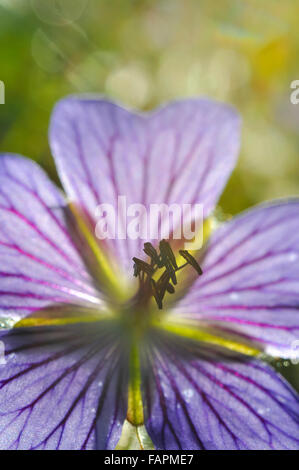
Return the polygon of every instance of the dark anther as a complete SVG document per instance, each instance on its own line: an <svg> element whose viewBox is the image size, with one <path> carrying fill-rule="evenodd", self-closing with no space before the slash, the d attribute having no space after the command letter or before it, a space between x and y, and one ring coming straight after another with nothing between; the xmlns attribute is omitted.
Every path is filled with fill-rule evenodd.
<svg viewBox="0 0 299 470"><path fill-rule="evenodd" d="M178 268L175 258L174 254L169 244L164 240L162 240L159 245L160 251L161 256L163 264L166 268L174 285L178 284L177 283L175 272Z"/></svg>
<svg viewBox="0 0 299 470"><path fill-rule="evenodd" d="M150 276L154 273L154 270L152 266L144 261L134 257L133 260L136 266L137 266L137 270L144 272ZM134 267L134 271L135 273L135 269ZM137 274L138 276L138 271Z"/></svg>
<svg viewBox="0 0 299 470"><path fill-rule="evenodd" d="M163 272L157 283L159 291L163 297L162 298L163 300L166 291L170 293L174 293L176 291L170 282L170 276L168 271L167 270Z"/></svg>
<svg viewBox="0 0 299 470"><path fill-rule="evenodd" d="M137 277L139 275L140 271L136 263L135 262L133 267L134 271L134 277Z"/></svg>
<svg viewBox="0 0 299 470"><path fill-rule="evenodd" d="M160 251L162 258L163 259L167 258L171 263L173 267L175 270L179 268L178 267L175 256L172 250L170 245L163 239L160 243L159 245Z"/></svg>
<svg viewBox="0 0 299 470"><path fill-rule="evenodd" d="M203 273L201 268L193 256L186 250L180 250L179 252L180 254L187 262L189 264L196 270L199 275L202 275Z"/></svg>
<svg viewBox="0 0 299 470"><path fill-rule="evenodd" d="M151 258L152 264L156 264L160 269L163 265L162 263L161 265L161 260L156 250L153 245L149 242L146 242L144 245L144 249L143 251Z"/></svg>
<svg viewBox="0 0 299 470"><path fill-rule="evenodd" d="M170 277L170 278L174 285L177 285L177 281L175 273L175 271L172 265L168 259L164 259L164 266L165 266L168 273Z"/></svg>
<svg viewBox="0 0 299 470"><path fill-rule="evenodd" d="M177 265L177 261L169 243L165 240L162 240L159 245L160 254L149 241L144 244L144 253L150 257L150 264L144 261L134 257L134 276L140 278L140 289L144 289L145 295L148 291L148 287L151 286L149 291L155 299L159 309L163 307L162 302L166 292L172 294L176 291L173 285L177 285L176 271L177 271L183 268L188 264L192 266L200 276L203 273L199 265L193 256L186 250L180 250L179 253L186 261L186 263L180 266ZM153 278L153 276L159 268L165 268L164 272L163 272L156 282Z"/></svg>
<svg viewBox="0 0 299 470"><path fill-rule="evenodd" d="M170 283L170 278L169 274L166 269L156 283L155 279L151 279L151 282L153 294L159 308L160 309L162 309L162 302L165 295L166 291L170 293L174 293L174 288Z"/></svg>
<svg viewBox="0 0 299 470"><path fill-rule="evenodd" d="M166 288L167 292L171 294L173 294L175 291L174 287L172 286L173 285L169 283Z"/></svg>

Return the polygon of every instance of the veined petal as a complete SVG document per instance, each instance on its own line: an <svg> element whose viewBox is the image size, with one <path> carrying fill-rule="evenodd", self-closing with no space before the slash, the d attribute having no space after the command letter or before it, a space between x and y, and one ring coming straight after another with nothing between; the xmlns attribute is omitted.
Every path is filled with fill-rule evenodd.
<svg viewBox="0 0 299 470"><path fill-rule="evenodd" d="M108 101L92 99L71 97L60 102L55 108L50 129L50 143L64 187L70 199L82 207L95 219L97 206L101 204L109 204L120 212L119 225L122 235L126 230L126 210L122 204L118 205L118 196L125 196L127 207L132 204L142 204L148 209L150 204L203 204L204 215L208 216L213 209L235 164L239 146L239 119L235 111L228 106L205 99L192 99L171 104L152 113L143 115L130 112ZM119 231L115 240L109 240L109 247L125 269L131 268L133 256L142 256L143 241L138 236L136 240L120 235ZM164 225L157 219L150 224ZM163 233L165 239L169 233Z"/></svg>
<svg viewBox="0 0 299 470"><path fill-rule="evenodd" d="M241 339L259 344L267 354L289 358L298 356L299 324L299 199L259 206L235 218L221 226L212 236L201 264L204 274L196 280L189 292L177 305L172 314L188 320L206 323L218 329L219 334L237 333Z"/></svg>
<svg viewBox="0 0 299 470"><path fill-rule="evenodd" d="M197 449L224 450L247 449L251 450L266 449L299 449L299 398L288 384L269 366L243 356L178 337L155 332L143 353L143 395L145 423L148 432L157 449L175 450L180 449Z"/></svg>
<svg viewBox="0 0 299 470"><path fill-rule="evenodd" d="M20 328L11 330L0 337L5 347L5 359L7 363L0 365L0 449L15 449L20 450L37 449L41 450L104 449L113 449L119 440L123 423L125 419L128 400L127 394L128 386L128 359L126 347L120 339L119 333L113 325L107 322L90 325L81 324L46 327Z"/></svg>
<svg viewBox="0 0 299 470"><path fill-rule="evenodd" d="M91 303L96 306L103 304L98 293L93 286L92 280L68 232L65 216L65 201L61 193L36 164L25 158L14 155L0 155L0 326L8 326L16 320L35 311L55 303Z"/></svg>

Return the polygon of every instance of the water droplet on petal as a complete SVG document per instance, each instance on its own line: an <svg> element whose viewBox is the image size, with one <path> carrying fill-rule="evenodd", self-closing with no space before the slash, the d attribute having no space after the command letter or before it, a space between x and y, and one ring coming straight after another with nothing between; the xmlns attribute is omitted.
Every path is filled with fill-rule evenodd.
<svg viewBox="0 0 299 470"><path fill-rule="evenodd" d="M8 329L12 328L17 321L17 319L7 317L9 318L0 318L0 329Z"/></svg>
<svg viewBox="0 0 299 470"><path fill-rule="evenodd" d="M258 411L258 414L263 415L267 413L269 413L270 409L268 408L260 408L256 411Z"/></svg>
<svg viewBox="0 0 299 470"><path fill-rule="evenodd" d="M192 389L185 389L183 392L184 397L185 397L187 402L192 398L194 394L194 390Z"/></svg>
<svg viewBox="0 0 299 470"><path fill-rule="evenodd" d="M239 294L235 292L232 292L230 295L230 299L235 301L236 300L240 299L239 298Z"/></svg>
<svg viewBox="0 0 299 470"><path fill-rule="evenodd" d="M289 254L288 257L289 261L292 262L296 261L298 257L297 253L293 252Z"/></svg>

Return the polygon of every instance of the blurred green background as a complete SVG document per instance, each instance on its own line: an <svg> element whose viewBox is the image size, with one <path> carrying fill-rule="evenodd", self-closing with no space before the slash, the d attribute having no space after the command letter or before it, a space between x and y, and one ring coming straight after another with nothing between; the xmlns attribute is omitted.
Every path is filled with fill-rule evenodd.
<svg viewBox="0 0 299 470"><path fill-rule="evenodd" d="M291 82L299 77L298 55L299 49L299 1L289 0L177 0L0 0L0 37L1 53L0 76L6 87L6 104L0 106L0 151L16 152L29 156L38 162L58 181L47 140L48 124L51 111L55 102L66 94L82 92L96 92L108 95L138 109L148 109L173 98L200 95L205 95L234 104L243 116L243 137L240 161L219 203L224 214L233 214L264 200L299 194L299 105L290 104ZM299 376L294 366L285 363L279 368L299 389Z"/></svg>

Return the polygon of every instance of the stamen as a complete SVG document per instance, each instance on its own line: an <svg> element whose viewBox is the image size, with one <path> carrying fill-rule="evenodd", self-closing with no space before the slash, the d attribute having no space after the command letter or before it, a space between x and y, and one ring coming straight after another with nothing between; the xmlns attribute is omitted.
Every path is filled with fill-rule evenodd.
<svg viewBox="0 0 299 470"><path fill-rule="evenodd" d="M169 283L166 288L167 292L171 294L175 293L175 290L173 286L171 286L173 285Z"/></svg>
<svg viewBox="0 0 299 470"><path fill-rule="evenodd" d="M166 268L174 285L178 284L177 283L176 274L175 276L175 271L178 267L172 250L169 244L164 240L162 240L159 245L162 260L163 264Z"/></svg>
<svg viewBox="0 0 299 470"><path fill-rule="evenodd" d="M162 301L163 299L160 294L157 284L154 279L151 279L152 292L157 304L159 309L162 309L163 307Z"/></svg>
<svg viewBox="0 0 299 470"><path fill-rule="evenodd" d="M170 278L170 276L167 270L163 272L157 283L158 289L163 301L166 290L169 284Z"/></svg>
<svg viewBox="0 0 299 470"><path fill-rule="evenodd" d="M150 275L151 277L154 272L154 270L152 266L142 260L139 259L134 257L133 260L135 264L136 265L138 270L144 272L149 275Z"/></svg>
<svg viewBox="0 0 299 470"><path fill-rule="evenodd" d="M138 276L140 272L140 271L136 263L135 262L133 267L134 271L134 277L138 277Z"/></svg>
<svg viewBox="0 0 299 470"><path fill-rule="evenodd" d="M167 258L164 262L164 266L165 266L168 273L174 285L177 285L177 279L175 274L175 270L174 270L172 265Z"/></svg>
<svg viewBox="0 0 299 470"><path fill-rule="evenodd" d="M171 247L170 244L163 239L160 243L159 246L162 258L164 257L168 259L171 263L174 269L177 269L178 267L175 256Z"/></svg>
<svg viewBox="0 0 299 470"><path fill-rule="evenodd" d="M201 268L193 256L186 250L179 250L179 253L187 262L189 264L196 270L199 275L202 275L203 273L202 269Z"/></svg>
<svg viewBox="0 0 299 470"><path fill-rule="evenodd" d="M146 255L148 255L151 261L150 264L144 261L134 257L134 276L139 277L140 287L139 296L140 294L144 298L148 298L152 295L155 299L159 309L163 308L162 302L166 292L172 294L176 291L172 284L177 285L176 272L185 267L189 264L194 268L199 275L203 274L201 268L193 256L186 250L180 250L179 253L186 261L184 265L178 266L174 253L169 243L163 239L159 245L160 252L159 254L152 244L148 242L144 244L144 251ZM153 276L157 270L162 268L166 268L157 281L153 280Z"/></svg>
<svg viewBox="0 0 299 470"><path fill-rule="evenodd" d="M149 242L145 242L143 251L151 258L152 264L156 264L160 269L163 265L162 266L161 262L160 258L156 250L153 245Z"/></svg>

